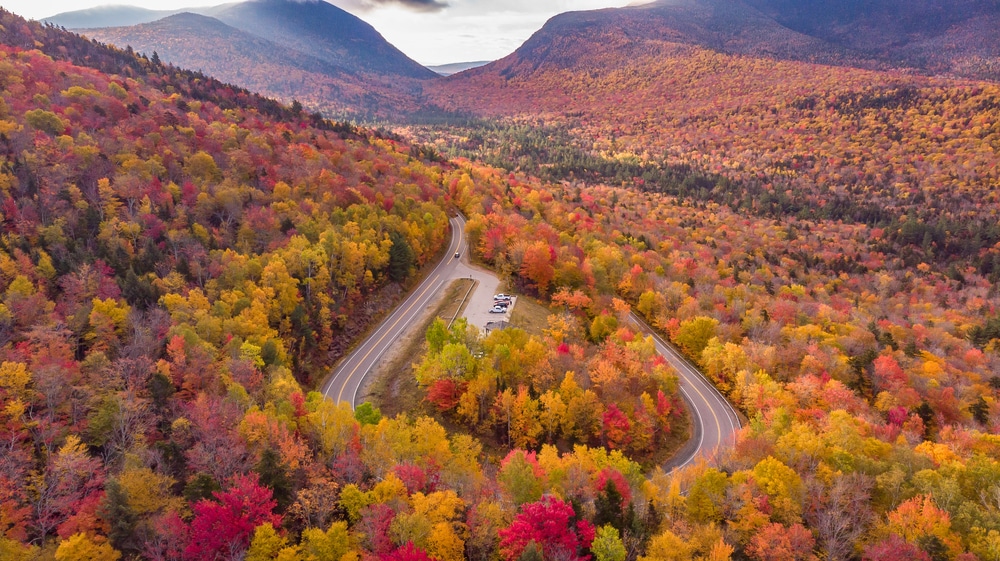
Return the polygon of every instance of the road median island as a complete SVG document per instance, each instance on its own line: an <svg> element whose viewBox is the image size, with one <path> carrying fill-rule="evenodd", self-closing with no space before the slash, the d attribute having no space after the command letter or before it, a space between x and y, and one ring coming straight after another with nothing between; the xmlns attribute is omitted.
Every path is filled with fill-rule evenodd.
<svg viewBox="0 0 1000 561"><path fill-rule="evenodd" d="M359 402L370 401L381 409L382 414L390 417L403 412L412 416L419 414L433 414L432 410L423 400L423 393L418 386L412 368L412 363L424 354L426 344L424 336L433 319L440 317L447 322L456 317L461 317L464 307L461 302L463 297L477 282L463 277L451 282L441 293L427 312L404 334L397 340L390 351L383 356L359 393Z"/></svg>

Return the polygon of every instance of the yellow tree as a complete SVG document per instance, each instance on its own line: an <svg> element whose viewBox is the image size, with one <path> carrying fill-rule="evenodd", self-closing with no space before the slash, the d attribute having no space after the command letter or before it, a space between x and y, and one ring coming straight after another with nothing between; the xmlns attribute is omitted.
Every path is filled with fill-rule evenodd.
<svg viewBox="0 0 1000 561"><path fill-rule="evenodd" d="M121 557L121 552L117 551L107 542L100 542L82 533L78 533L61 542L55 553L55 561L118 561Z"/></svg>

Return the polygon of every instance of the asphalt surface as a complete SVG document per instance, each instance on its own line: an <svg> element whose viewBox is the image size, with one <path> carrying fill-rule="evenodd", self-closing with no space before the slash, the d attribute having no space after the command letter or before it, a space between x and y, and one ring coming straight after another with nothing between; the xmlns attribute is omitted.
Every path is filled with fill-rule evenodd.
<svg viewBox="0 0 1000 561"><path fill-rule="evenodd" d="M446 256L425 279L367 339L341 361L321 388L323 394L339 402L346 402L354 407L366 377L374 371L383 355L413 327L443 288L457 278L469 278L478 281L466 311L470 324L484 327L484 321L506 319L508 314L488 314L486 304L490 302L500 282L491 272L469 266L467 262L467 246L463 236L465 221L462 216L451 218L452 237ZM632 320L644 333L653 336L657 350L677 370L680 380L680 391L691 415L694 435L664 467L669 470L685 466L701 458L712 460L719 451L733 445L736 433L741 425L735 410L715 387L669 343L656 334L643 320L633 313Z"/></svg>
<svg viewBox="0 0 1000 561"><path fill-rule="evenodd" d="M425 279L369 337L338 364L321 388L322 393L337 402L346 402L355 408L360 389L366 378L373 370L387 350L399 340L432 303L436 295L455 278L460 278L466 267L459 268L462 259L453 257L457 251L465 258L466 246L463 235L465 222L464 217L458 216L450 220L452 233L450 245L444 258Z"/></svg>
<svg viewBox="0 0 1000 561"><path fill-rule="evenodd" d="M663 466L667 471L685 466L702 458L711 461L724 449L733 446L737 432L741 425L738 415L732 406L712 384L672 345L657 334L637 314L631 313L631 320L646 334L652 336L657 350L676 370L680 379L680 391L691 415L694 436Z"/></svg>

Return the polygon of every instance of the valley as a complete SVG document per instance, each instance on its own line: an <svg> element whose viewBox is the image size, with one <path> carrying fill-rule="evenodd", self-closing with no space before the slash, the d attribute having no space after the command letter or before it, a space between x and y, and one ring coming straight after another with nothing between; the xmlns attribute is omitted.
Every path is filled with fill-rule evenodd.
<svg viewBox="0 0 1000 561"><path fill-rule="evenodd" d="M639 561L1000 560L1000 200L1000 93L996 81L996 2L673 0L559 14L503 59L440 76L414 62L360 18L325 2L254 0L191 13L110 8L59 15L53 22L80 22L83 36L0 11L0 561L88 559L426 561ZM532 306L531 325L483 331L480 320L429 321L423 334L413 332L413 315L428 310L434 292L473 268ZM362 381L390 351L398 392L359 398ZM508 318L480 303L475 314ZM421 404L413 411L379 399Z"/></svg>

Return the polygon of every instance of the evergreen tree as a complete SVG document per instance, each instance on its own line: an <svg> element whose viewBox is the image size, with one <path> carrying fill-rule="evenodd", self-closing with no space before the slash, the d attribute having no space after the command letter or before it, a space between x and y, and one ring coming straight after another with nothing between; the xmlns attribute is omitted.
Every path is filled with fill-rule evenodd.
<svg viewBox="0 0 1000 561"><path fill-rule="evenodd" d="M408 277L415 262L415 256L411 247L404 236L394 231L390 233L390 240L392 245L389 251L389 259L388 272L390 279L396 282L400 282L404 280Z"/></svg>
<svg viewBox="0 0 1000 561"><path fill-rule="evenodd" d="M283 512L291 503L294 495L292 483L279 454L273 448L266 448L261 455L261 458L253 470L259 475L259 482L271 490L279 512Z"/></svg>
<svg viewBox="0 0 1000 561"><path fill-rule="evenodd" d="M100 508L100 515L109 524L108 537L109 541L114 548L121 551L128 551L131 547L137 522L137 516L129 504L127 493L115 479L109 479L105 486L105 495Z"/></svg>

